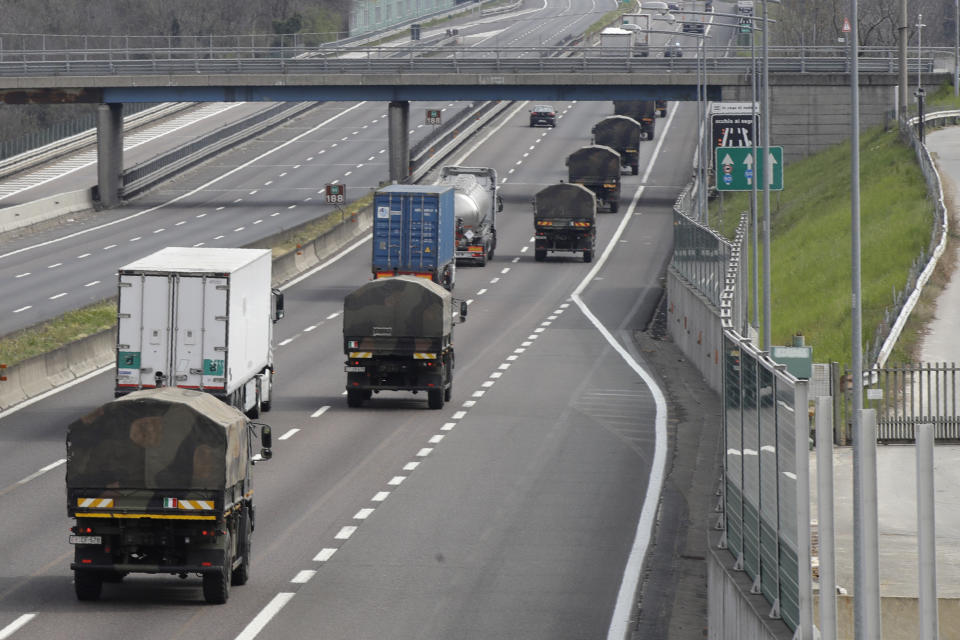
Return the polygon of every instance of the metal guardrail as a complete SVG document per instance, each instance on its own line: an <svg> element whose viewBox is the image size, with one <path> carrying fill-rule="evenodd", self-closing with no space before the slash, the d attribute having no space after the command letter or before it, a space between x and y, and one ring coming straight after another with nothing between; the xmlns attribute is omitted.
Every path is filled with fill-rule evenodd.
<svg viewBox="0 0 960 640"><path fill-rule="evenodd" d="M339 47L281 51L270 48L206 48L36 51L0 52L0 77L16 77L152 75L243 74L400 74L599 73L633 74L696 73L698 62L695 57L633 57L628 50L621 51L582 46L518 48L417 47ZM806 74L843 73L849 71L849 60L843 56L774 56L769 58L769 72ZM706 57L707 72L711 74L747 74L754 63L748 58L712 56L709 50ZM861 57L859 63L860 73L896 73L899 66L894 56ZM933 71L933 58L909 59L907 67L911 73Z"/></svg>
<svg viewBox="0 0 960 640"><path fill-rule="evenodd" d="M279 103L270 108L255 114L147 161L134 166L122 173L122 197L130 198L177 173L204 160L226 148L253 137L265 129L274 126L322 103L316 102L306 103Z"/></svg>

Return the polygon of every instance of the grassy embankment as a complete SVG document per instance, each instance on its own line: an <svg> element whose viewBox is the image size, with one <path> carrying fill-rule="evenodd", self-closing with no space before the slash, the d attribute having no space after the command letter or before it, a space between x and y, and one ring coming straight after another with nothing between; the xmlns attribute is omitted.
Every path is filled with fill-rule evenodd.
<svg viewBox="0 0 960 640"><path fill-rule="evenodd" d="M851 363L851 160L849 141L788 165L784 172L784 191L771 193L771 344L790 344L792 334L803 333L816 361ZM872 340L887 308L893 306L893 292L905 289L911 265L928 246L933 226L934 203L927 198L925 183L911 148L903 143L895 131L884 131L878 127L861 134L860 166L862 319L864 339ZM711 203L711 221L726 237L732 237L741 211L749 211L749 192L724 195L722 213L719 200ZM919 307L888 362L894 363L911 361L919 329L930 314L929 302ZM762 211L762 194L757 195Z"/></svg>

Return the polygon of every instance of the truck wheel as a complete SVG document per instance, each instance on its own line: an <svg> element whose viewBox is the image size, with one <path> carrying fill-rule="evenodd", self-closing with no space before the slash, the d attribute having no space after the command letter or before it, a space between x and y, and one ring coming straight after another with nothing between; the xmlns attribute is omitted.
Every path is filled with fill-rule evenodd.
<svg viewBox="0 0 960 640"><path fill-rule="evenodd" d="M618 200L615 200L610 202L609 206L611 214L612 213L616 213L618 212L619 204Z"/></svg>
<svg viewBox="0 0 960 640"><path fill-rule="evenodd" d="M487 255L486 250L478 260L478 263L480 267L485 267L487 262Z"/></svg>
<svg viewBox="0 0 960 640"><path fill-rule="evenodd" d="M78 600L83 601L94 601L99 600L101 593L103 580L100 574L94 571L90 571L74 570L74 580L75 592Z"/></svg>
<svg viewBox="0 0 960 640"><path fill-rule="evenodd" d="M231 580L231 584L235 586L243 585L248 582L250 573L250 553L252 533L252 527L248 508L244 509L242 517L243 521L240 528L238 549L241 555L241 563L237 568L232 571Z"/></svg>
<svg viewBox="0 0 960 640"><path fill-rule="evenodd" d="M588 263L592 262L593 255L593 251L591 250L587 250L583 251L583 262Z"/></svg>
<svg viewBox="0 0 960 640"><path fill-rule="evenodd" d="M639 167L638 164L634 164L630 166L632 170L632 175L638 175L639 171Z"/></svg>
<svg viewBox="0 0 960 640"><path fill-rule="evenodd" d="M348 407L355 408L359 407L363 404L364 398L364 391L360 389L347 389L347 401Z"/></svg>
<svg viewBox="0 0 960 640"><path fill-rule="evenodd" d="M448 402L452 400L452 382L445 388L443 396L444 397L444 401Z"/></svg>
<svg viewBox="0 0 960 640"><path fill-rule="evenodd" d="M541 262L545 260L546 256L546 250L542 250L538 249L535 251L534 258L535 256L535 261Z"/></svg>
<svg viewBox="0 0 960 640"><path fill-rule="evenodd" d="M441 389L430 389L428 392L428 405L430 409L434 410L443 408L444 402L444 391Z"/></svg>
<svg viewBox="0 0 960 640"><path fill-rule="evenodd" d="M232 559L232 543L229 533L225 537L225 547L223 565L213 572L204 573L202 578L203 584L202 584L205 601L210 604L224 604L228 601L230 584Z"/></svg>

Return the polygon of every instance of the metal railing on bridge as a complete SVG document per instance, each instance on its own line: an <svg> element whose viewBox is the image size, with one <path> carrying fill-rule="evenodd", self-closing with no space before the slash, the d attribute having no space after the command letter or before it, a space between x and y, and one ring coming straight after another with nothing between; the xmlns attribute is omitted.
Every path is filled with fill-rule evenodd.
<svg viewBox="0 0 960 640"><path fill-rule="evenodd" d="M55 42L14 41L24 47L11 48L9 40L0 35L0 77L89 75L256 74L380 73L384 74L489 73L697 73L696 49L692 46L685 57L639 57L630 50L585 46L503 47L401 46L383 47L322 45L310 46L304 40L276 45L252 35L247 42L240 37L158 39L129 37L115 38L78 47L72 40L62 40L63 48L55 48ZM772 48L768 66L772 73L846 73L851 63L843 50L834 48ZM727 47L703 49L708 74L748 74L756 61L746 57L727 57ZM860 73L896 73L899 66L895 49L864 49L859 59ZM910 72L933 72L933 57L910 58L907 65Z"/></svg>

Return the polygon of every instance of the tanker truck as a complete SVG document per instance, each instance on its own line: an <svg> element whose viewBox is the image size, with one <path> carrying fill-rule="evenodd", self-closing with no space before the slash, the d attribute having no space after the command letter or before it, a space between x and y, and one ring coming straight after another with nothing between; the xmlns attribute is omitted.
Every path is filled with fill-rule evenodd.
<svg viewBox="0 0 960 640"><path fill-rule="evenodd" d="M594 144L602 145L612 148L620 154L621 166L630 169L633 175L638 175L639 167L639 144L641 137L641 125L636 121L626 116L618 116L614 115L603 119L593 127L592 132Z"/></svg>
<svg viewBox="0 0 960 640"><path fill-rule="evenodd" d="M533 202L534 211L535 261L544 261L548 252L582 252L584 262L591 262L595 251L596 231L596 199L592 191L581 185L561 183L546 187L536 193Z"/></svg>
<svg viewBox="0 0 960 640"><path fill-rule="evenodd" d="M455 233L455 258L459 261L469 261L484 267L487 261L493 258L497 243L496 226L496 215L503 207L498 191L497 175L495 169L486 167L443 166L441 170L441 178L439 184L454 187Z"/></svg>
<svg viewBox="0 0 960 640"><path fill-rule="evenodd" d="M620 154L607 146L599 145L591 145L579 149L568 156L566 163L568 170L568 183L581 184L589 189L595 194L598 208L602 206L614 214L618 211L620 191L620 171L621 163Z"/></svg>
<svg viewBox="0 0 960 640"><path fill-rule="evenodd" d="M383 391L426 391L429 409L440 409L452 396L452 379L454 364L453 331L455 308L460 322L466 321L467 302L454 299L446 289L426 279L409 276L397 276L369 282L347 295L344 301L343 324L347 401L348 407L359 407L375 393Z"/></svg>
<svg viewBox="0 0 960 640"><path fill-rule="evenodd" d="M204 599L213 605L226 603L231 585L243 585L249 580L254 513L252 474L253 461L271 459L271 427L249 422L242 412L205 392L174 387L139 390L107 403L68 425L66 443L67 516L76 520L68 540L74 546L72 569L76 596L81 601L99 600L104 583L118 583L129 573L188 575L201 576ZM256 427L260 427L260 451L255 457Z"/></svg>
<svg viewBox="0 0 960 640"><path fill-rule="evenodd" d="M630 117L641 124L642 134L645 140L653 140L655 132L655 121L658 108L655 100L614 100L614 114ZM666 109L665 104L663 109Z"/></svg>

